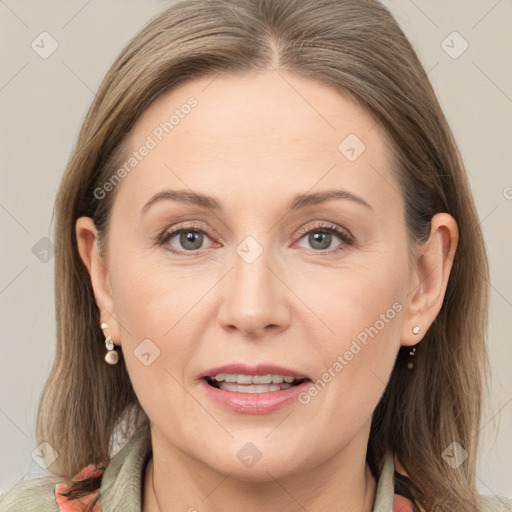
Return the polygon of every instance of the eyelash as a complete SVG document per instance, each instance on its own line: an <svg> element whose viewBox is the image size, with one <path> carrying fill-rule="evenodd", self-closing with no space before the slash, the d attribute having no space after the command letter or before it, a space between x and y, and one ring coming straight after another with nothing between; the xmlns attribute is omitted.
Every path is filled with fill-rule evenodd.
<svg viewBox="0 0 512 512"><path fill-rule="evenodd" d="M334 234L342 241L341 247L329 250L318 250L312 253L314 255L320 254L325 255L329 255L345 249L350 246L354 245L354 240L351 234L344 229L340 228L335 225L323 223L320 223L314 226L311 226L300 229L298 233L300 241L306 234L313 232L318 232ZM213 238L213 234L209 228L199 226L192 224L181 225L169 231L164 231L157 241L157 246L162 246L177 234L184 232L188 232L201 233ZM191 251L182 251L174 249L170 246L165 248L173 254L193 256L197 255L203 250Z"/></svg>

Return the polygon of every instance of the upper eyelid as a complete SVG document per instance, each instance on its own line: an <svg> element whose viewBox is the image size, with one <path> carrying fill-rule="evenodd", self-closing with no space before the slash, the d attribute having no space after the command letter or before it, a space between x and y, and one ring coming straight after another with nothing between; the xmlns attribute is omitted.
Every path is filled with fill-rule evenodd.
<svg viewBox="0 0 512 512"><path fill-rule="evenodd" d="M307 225L299 229L297 232L299 234L307 233L316 229L320 230L323 229L331 229L339 231L347 236L351 236L350 232L346 228L327 221L316 221L318 225L310 226L312 225Z"/></svg>
<svg viewBox="0 0 512 512"><path fill-rule="evenodd" d="M164 230L158 238L158 243L163 243L164 241L169 239L182 231L188 230L193 231L203 232L210 236L214 236L216 234L209 228L204 226L196 225L189 221L182 223L181 225L180 222L177 226L173 226Z"/></svg>
<svg viewBox="0 0 512 512"><path fill-rule="evenodd" d="M183 223L179 223L176 225L165 229L162 236L167 236L168 234L175 233L188 229L192 231L202 231L208 234L215 234L213 230L207 226L199 224L195 224L189 221Z"/></svg>
<svg viewBox="0 0 512 512"><path fill-rule="evenodd" d="M164 230L162 236L165 236L169 234L179 232L187 229L199 231L203 231L207 234L215 235L215 232L207 226L203 225L198 220L199 224L194 224L193 221L187 221L182 224L178 223L177 225ZM334 223L327 221L312 221L317 223L317 225L307 225L302 227L295 232L298 234L306 233L314 229L322 229L331 228L336 229L348 235L351 235L347 229Z"/></svg>

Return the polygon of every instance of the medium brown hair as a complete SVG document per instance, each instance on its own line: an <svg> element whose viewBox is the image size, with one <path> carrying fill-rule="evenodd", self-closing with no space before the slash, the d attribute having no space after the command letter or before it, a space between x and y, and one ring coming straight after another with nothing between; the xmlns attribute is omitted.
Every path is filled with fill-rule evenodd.
<svg viewBox="0 0 512 512"><path fill-rule="evenodd" d="M485 341L487 323L489 270L483 237L463 163L451 132L427 76L409 41L386 8L375 0L186 0L168 7L145 26L123 50L105 77L85 119L56 199L55 276L57 335L56 358L41 398L37 427L38 440L50 443L60 453L51 471L69 478L91 462L106 468L112 456L111 437L121 424L125 438L132 429L149 423L132 387L122 355L116 367L104 363L105 347L90 278L78 254L75 225L78 216L92 216L103 242L106 238L115 191L100 200L93 193L107 181L120 163L128 135L143 112L160 94L196 77L253 72L272 69L283 70L330 85L365 109L383 128L393 145L396 177L405 200L406 225L410 246L428 240L432 215L445 211L455 218L459 231L459 243L442 308L417 349L413 372L405 368L408 346L400 350L389 382L373 415L367 458L374 476L380 475L385 449L396 454L411 478L396 482L421 510L440 508L446 512L480 512L480 498L475 485L475 474L482 395L488 369ZM444 461L440 454L455 440L468 452L467 460L455 470ZM69 497L77 497L86 484L76 482ZM100 479L86 482L89 492L99 487Z"/></svg>

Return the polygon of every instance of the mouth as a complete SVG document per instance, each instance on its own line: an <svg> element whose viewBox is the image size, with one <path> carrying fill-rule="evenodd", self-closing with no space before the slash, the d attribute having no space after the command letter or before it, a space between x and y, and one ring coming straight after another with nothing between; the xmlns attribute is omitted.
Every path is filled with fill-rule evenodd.
<svg viewBox="0 0 512 512"><path fill-rule="evenodd" d="M204 377L204 380L212 387L225 391L239 393L249 393L253 394L275 392L288 389L299 385L310 379L304 378L295 378L294 376L277 374L256 375L219 373L219 374Z"/></svg>

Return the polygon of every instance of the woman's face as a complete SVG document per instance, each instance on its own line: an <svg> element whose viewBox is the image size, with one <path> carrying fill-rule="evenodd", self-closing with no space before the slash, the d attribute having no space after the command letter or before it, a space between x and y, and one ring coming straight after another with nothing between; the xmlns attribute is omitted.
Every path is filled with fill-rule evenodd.
<svg viewBox="0 0 512 512"><path fill-rule="evenodd" d="M160 97L142 116L131 135L127 165L116 191L108 240L104 293L96 284L98 303L113 338L122 350L135 391L152 424L153 440L165 454L178 454L242 479L266 479L309 468L330 460L336 453L365 453L372 413L382 395L401 344L413 343L407 311L415 275L408 259L403 197L392 173L392 162L383 131L364 110L323 84L288 73L269 71L245 77L210 77L192 81ZM248 387L247 374L272 375L274 387ZM204 377L223 373L240 382L240 389L225 381L215 390ZM301 384L287 389L282 377L308 378ZM192 197L207 195L215 205ZM180 199L169 197L180 190Z"/></svg>

